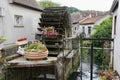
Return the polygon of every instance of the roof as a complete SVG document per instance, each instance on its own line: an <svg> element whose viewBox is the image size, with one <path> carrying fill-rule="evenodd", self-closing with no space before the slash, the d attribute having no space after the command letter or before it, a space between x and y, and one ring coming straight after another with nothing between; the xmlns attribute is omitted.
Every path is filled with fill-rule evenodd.
<svg viewBox="0 0 120 80"><path fill-rule="evenodd" d="M43 11L42 7L39 6L35 0L11 0L11 3L14 4L20 5L25 7L33 9L39 11Z"/></svg>
<svg viewBox="0 0 120 80"><path fill-rule="evenodd" d="M118 8L119 0L114 0L111 8L110 11L113 12Z"/></svg>
<svg viewBox="0 0 120 80"><path fill-rule="evenodd" d="M83 20L84 18L85 20L87 16L84 16L80 14L71 14L71 19L73 24L79 23L79 21Z"/></svg>
<svg viewBox="0 0 120 80"><path fill-rule="evenodd" d="M80 15L81 14L71 14L71 20L73 24L76 23L78 23L80 20L79 21Z"/></svg>
<svg viewBox="0 0 120 80"><path fill-rule="evenodd" d="M81 22L79 23L84 25L87 24L93 24L98 20L102 18L104 16L98 16L94 17L88 18L84 20Z"/></svg>
<svg viewBox="0 0 120 80"><path fill-rule="evenodd" d="M94 17L108 14L110 12L106 12L92 11L88 11L86 12L81 12L78 14L71 14L71 19L73 24L75 24L83 21L91 17L93 18Z"/></svg>

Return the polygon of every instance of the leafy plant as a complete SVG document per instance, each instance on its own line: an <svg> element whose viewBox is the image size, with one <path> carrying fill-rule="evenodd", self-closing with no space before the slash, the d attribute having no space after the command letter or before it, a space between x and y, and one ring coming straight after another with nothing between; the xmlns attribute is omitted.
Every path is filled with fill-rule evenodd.
<svg viewBox="0 0 120 80"><path fill-rule="evenodd" d="M54 31L54 27L50 26L50 27L45 28L47 32Z"/></svg>
<svg viewBox="0 0 120 80"><path fill-rule="evenodd" d="M108 18L101 23L100 25L97 25L93 28L97 31L90 37L95 38L111 38L112 28L112 17L110 17Z"/></svg>
<svg viewBox="0 0 120 80"><path fill-rule="evenodd" d="M93 38L111 38L112 28L112 17L110 17L108 18L101 23L100 25L96 25L94 28L96 32L90 37ZM96 61L97 59L99 63L104 64L108 64L105 60L106 55L105 51L100 50L96 50L94 51L95 59ZM94 47L103 47L104 45L104 41L95 41L94 43Z"/></svg>
<svg viewBox="0 0 120 80"><path fill-rule="evenodd" d="M58 33L54 28L54 26L49 26L45 28L44 32L44 36L47 37L52 38L56 38L58 34Z"/></svg>
<svg viewBox="0 0 120 80"><path fill-rule="evenodd" d="M45 45L40 42L35 42L37 43L34 43L26 47L25 50L27 52L43 52L47 51L47 49Z"/></svg>
<svg viewBox="0 0 120 80"><path fill-rule="evenodd" d="M7 39L3 37L0 37L0 43L2 43L6 41Z"/></svg>
<svg viewBox="0 0 120 80"><path fill-rule="evenodd" d="M59 7L61 5L58 3L53 2L50 0L43 0L39 2L40 6L44 7L42 8L54 7Z"/></svg>
<svg viewBox="0 0 120 80"><path fill-rule="evenodd" d="M106 70L101 73L99 73L99 76L101 80L112 80L114 76L115 72L111 70Z"/></svg>

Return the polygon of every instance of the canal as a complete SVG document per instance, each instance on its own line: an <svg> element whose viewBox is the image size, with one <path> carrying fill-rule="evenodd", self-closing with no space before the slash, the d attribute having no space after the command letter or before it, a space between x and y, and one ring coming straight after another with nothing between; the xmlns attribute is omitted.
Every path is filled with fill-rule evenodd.
<svg viewBox="0 0 120 80"><path fill-rule="evenodd" d="M90 80L90 64L86 62L82 62L82 80ZM99 75L98 77L99 69L98 67L95 63L93 66L93 80L99 80ZM80 73L77 77L77 80L81 80L81 75ZM78 71L79 73L81 70L81 68L80 70L81 66L79 66Z"/></svg>
<svg viewBox="0 0 120 80"><path fill-rule="evenodd" d="M96 39L84 38L86 39L82 39L80 44L81 46L80 45L81 55L81 59L79 67L77 71L78 72L75 72L72 74L70 79L68 80L100 80L99 73L100 73L104 70L108 68L108 64L110 63L110 54L113 50L114 49L110 47L112 47L111 44L113 41L113 39ZM97 47L96 45L97 43L98 45L99 42L100 46L97 45ZM107 64L107 68L106 66Z"/></svg>

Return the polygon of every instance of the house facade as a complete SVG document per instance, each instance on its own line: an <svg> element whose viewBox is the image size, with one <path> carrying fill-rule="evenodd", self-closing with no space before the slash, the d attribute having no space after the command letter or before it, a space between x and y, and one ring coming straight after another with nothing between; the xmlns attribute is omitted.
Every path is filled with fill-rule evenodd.
<svg viewBox="0 0 120 80"><path fill-rule="evenodd" d="M72 27L72 37L76 37L78 35L79 31L79 20L80 14L71 14Z"/></svg>
<svg viewBox="0 0 120 80"><path fill-rule="evenodd" d="M39 28L38 22L39 24L39 19L41 16L42 8L39 6L38 5L36 1L34 0L0 0L0 37L4 37L8 40L1 46L10 45L8 44L13 44L15 43L17 39L24 37L25 37L29 40L34 40L35 38L35 33L37 29L38 26Z"/></svg>
<svg viewBox="0 0 120 80"><path fill-rule="evenodd" d="M106 14L108 15L97 15L92 17L90 13L89 17L88 17L85 19L79 22L79 34L84 33L85 35L85 37L90 37L95 31L94 27L96 26L94 25L98 25L103 21L111 15Z"/></svg>
<svg viewBox="0 0 120 80"><path fill-rule="evenodd" d="M114 40L114 54L112 54L113 58L113 66L114 70L118 72L119 76L120 74L120 51L119 47L120 41L120 21L119 23L120 19L120 5L119 4L120 0L114 0L111 8L111 13L113 17L112 31L112 37Z"/></svg>
<svg viewBox="0 0 120 80"><path fill-rule="evenodd" d="M75 14L71 15L72 19L72 31L73 37L75 37L80 34L81 34L81 33L85 35L85 37L88 37L94 33L96 31L92 28L96 25L98 25L103 21L110 16L109 13L110 12L98 12L92 11L90 12L82 12L79 14Z"/></svg>

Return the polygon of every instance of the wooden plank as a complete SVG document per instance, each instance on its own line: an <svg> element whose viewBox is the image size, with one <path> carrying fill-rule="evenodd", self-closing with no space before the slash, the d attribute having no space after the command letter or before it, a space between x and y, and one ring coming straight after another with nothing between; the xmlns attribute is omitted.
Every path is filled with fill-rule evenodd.
<svg viewBox="0 0 120 80"><path fill-rule="evenodd" d="M44 17L42 18L47 17L61 17L65 16L64 13L60 12L62 13L56 13L52 12L50 13L44 13L40 16Z"/></svg>
<svg viewBox="0 0 120 80"><path fill-rule="evenodd" d="M36 66L40 67L38 66L44 66L55 65L56 60L57 62L57 57L49 57L45 60L41 60L33 61L27 60L22 56L23 57L19 57L10 61L7 62L9 66L9 67L13 68L11 67L38 67Z"/></svg>
<svg viewBox="0 0 120 80"><path fill-rule="evenodd" d="M73 58L76 53L75 49L74 51L73 49L68 56L65 58Z"/></svg>
<svg viewBox="0 0 120 80"><path fill-rule="evenodd" d="M46 43L47 41L50 42L56 42L54 43L59 42L63 42L63 40L58 39L60 40L54 40L50 39L52 40L45 39Z"/></svg>
<svg viewBox="0 0 120 80"><path fill-rule="evenodd" d="M57 24L59 23L55 24L51 23L53 24L49 23L50 24L46 23L48 24L42 23L38 23L41 27L50 26L55 26L60 27L64 28L66 26L63 27L63 24Z"/></svg>
<svg viewBox="0 0 120 80"><path fill-rule="evenodd" d="M46 24L51 25L63 25L63 23L59 22L45 22L43 23L39 23L42 25L48 25Z"/></svg>
<svg viewBox="0 0 120 80"><path fill-rule="evenodd" d="M72 51L70 50L65 50L61 51L61 53L57 56L60 57L65 57Z"/></svg>
<svg viewBox="0 0 120 80"><path fill-rule="evenodd" d="M53 22L51 21L55 22L59 22L64 19L60 18L62 19L56 18L57 19L47 18L40 18L40 21L43 22Z"/></svg>
<svg viewBox="0 0 120 80"><path fill-rule="evenodd" d="M47 48L62 48L62 45L59 44L59 47L58 47L55 45L48 45L47 43L46 47L47 45Z"/></svg>

